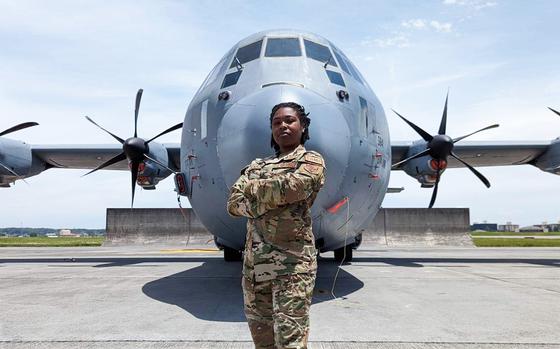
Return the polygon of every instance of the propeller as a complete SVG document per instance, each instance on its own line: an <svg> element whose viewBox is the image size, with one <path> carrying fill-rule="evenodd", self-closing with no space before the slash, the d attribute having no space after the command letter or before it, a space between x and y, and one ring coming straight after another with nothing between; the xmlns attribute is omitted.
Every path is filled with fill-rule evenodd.
<svg viewBox="0 0 560 349"><path fill-rule="evenodd" d="M146 141L138 136L137 128L138 120L139 108L143 91L142 89L139 89L136 95L134 119L134 136L125 140L112 133L99 125L89 117L85 116L86 119L116 139L122 146L122 152L101 164L94 169L83 175L84 176L88 175L98 170L102 169L126 159L128 160L131 173L131 191L132 195L131 204L131 208L133 207L135 192L135 186L138 176L140 165L144 160L150 160L155 162L162 166L168 167L156 160L148 156L149 152L149 143L161 136L178 129L182 127L183 123L176 124Z"/></svg>
<svg viewBox="0 0 560 349"><path fill-rule="evenodd" d="M12 127L0 132L0 137L8 134L14 132L30 127L40 125L36 122L25 122ZM25 180L19 175L17 173L1 162L0 163L0 167L4 168L15 176L21 178L25 183Z"/></svg>
<svg viewBox="0 0 560 349"><path fill-rule="evenodd" d="M498 124L494 124L460 137L452 138L446 135L448 97L447 93L442 117L438 132L434 137L416 125L394 110L393 111L419 134L427 143L427 148L424 150L399 162L395 163L392 167L397 167L417 158L428 155L434 159L434 163L436 170L436 179L429 206L429 208L432 208L436 200L441 173L447 165L447 160L449 156L460 162L466 167L489 188L490 182L482 174L469 164L460 158L453 152L454 144L466 138L482 131L498 127Z"/></svg>
<svg viewBox="0 0 560 349"><path fill-rule="evenodd" d="M556 111L558 110L551 109L553 108L548 107L550 110L559 116L560 116L560 112Z"/></svg>

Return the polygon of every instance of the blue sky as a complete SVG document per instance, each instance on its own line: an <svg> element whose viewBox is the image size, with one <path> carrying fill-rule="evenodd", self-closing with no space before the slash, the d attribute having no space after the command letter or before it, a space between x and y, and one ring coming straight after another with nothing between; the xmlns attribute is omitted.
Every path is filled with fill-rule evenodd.
<svg viewBox="0 0 560 349"><path fill-rule="evenodd" d="M445 94L450 88L448 135L458 136L497 122L502 127L474 136L471 140L550 140L560 135L560 119L547 110L547 106L560 108L560 30L556 20L560 17L560 5L557 1L435 0L428 1L123 1L0 1L0 130L24 121L37 121L42 125L9 136L34 144L68 143L75 144L112 143L111 138L87 122L83 116L87 115L123 138L132 134L134 96L138 88L144 88L139 125L139 134L148 137L182 120L189 102L206 75L232 45L252 33L273 28L294 28L317 33L334 42L355 63L383 103L389 123L392 140L414 140L419 137L389 110L395 109L428 131L435 133L440 120ZM128 207L130 198L129 174L105 171L82 178L83 170L50 170L28 180L29 186L19 180L12 189L0 190L0 226L67 227L104 227L106 207ZM560 178L528 166L480 169L493 184L488 190L465 168L445 172L439 191L437 207L471 207L471 221L512 222L523 224L560 221L557 198L560 193ZM387 207L426 207L432 191L420 189L418 183L401 172L393 172L390 185L406 189L400 194L388 194L383 204ZM167 179L154 191L137 191L135 207L177 207L171 179ZM160 140L168 142L180 142L180 133L173 133Z"/></svg>

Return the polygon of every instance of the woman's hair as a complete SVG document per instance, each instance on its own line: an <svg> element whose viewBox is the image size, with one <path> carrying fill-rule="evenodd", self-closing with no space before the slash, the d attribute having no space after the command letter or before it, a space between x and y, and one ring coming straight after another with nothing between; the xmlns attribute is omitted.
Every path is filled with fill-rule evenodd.
<svg viewBox="0 0 560 349"><path fill-rule="evenodd" d="M309 126L311 121L309 117L308 118L309 113L306 113L304 107L294 102L285 102L277 104L273 107L270 116L270 126L272 129L272 120L276 112L281 108L291 108L295 110L299 119L300 123L304 129L300 140L300 144L304 144L309 138ZM272 133L271 136L271 145L275 150L278 155L280 152L280 146L275 142Z"/></svg>

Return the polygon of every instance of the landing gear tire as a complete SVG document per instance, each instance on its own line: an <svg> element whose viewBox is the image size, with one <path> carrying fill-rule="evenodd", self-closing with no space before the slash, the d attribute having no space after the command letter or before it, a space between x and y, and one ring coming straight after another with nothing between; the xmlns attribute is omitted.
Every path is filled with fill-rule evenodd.
<svg viewBox="0 0 560 349"><path fill-rule="evenodd" d="M353 255L353 250L352 245L348 245L334 250L334 253L335 261L339 263L347 263L352 261Z"/></svg>
<svg viewBox="0 0 560 349"><path fill-rule="evenodd" d="M231 248L226 246L223 247L224 255L224 260L228 262L237 262L242 260L242 252L236 249Z"/></svg>

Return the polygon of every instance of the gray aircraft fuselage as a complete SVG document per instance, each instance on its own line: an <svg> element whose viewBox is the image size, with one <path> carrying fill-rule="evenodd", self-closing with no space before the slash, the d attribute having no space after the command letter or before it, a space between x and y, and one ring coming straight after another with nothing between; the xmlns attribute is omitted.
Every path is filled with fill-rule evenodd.
<svg viewBox="0 0 560 349"><path fill-rule="evenodd" d="M391 168L391 149L388 128L383 107L374 93L348 58L328 40L313 34L289 30L260 32L241 41L228 52L210 73L192 100L185 115L181 146L181 171L186 177L190 203L203 224L223 245L242 250L245 241L246 219L231 218L225 210L229 189L239 176L242 169L256 158L264 158L275 153L270 144L271 132L269 118L272 107L280 102L295 102L303 105L311 118L310 139L305 145L306 149L318 151L324 157L326 164L326 181L312 208L313 230L319 248L324 251L337 249L354 242L355 237L373 220L382 202L387 189Z"/></svg>

